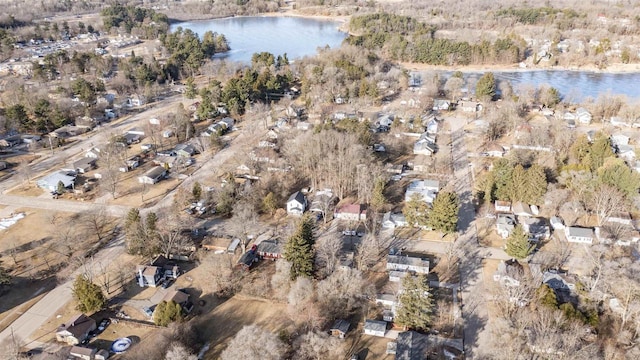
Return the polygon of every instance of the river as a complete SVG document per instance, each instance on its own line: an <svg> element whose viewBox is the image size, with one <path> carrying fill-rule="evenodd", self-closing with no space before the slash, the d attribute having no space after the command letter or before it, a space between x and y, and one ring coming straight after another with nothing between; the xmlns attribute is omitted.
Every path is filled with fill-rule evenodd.
<svg viewBox="0 0 640 360"><path fill-rule="evenodd" d="M284 54L291 60L317 54L318 47L328 46L332 48L339 47L347 34L338 30L340 22L297 17L265 16L258 16L254 17L237 17L197 21L183 22L171 25L170 32L179 26L185 29L190 29L201 36L208 30L222 34L227 38L231 49L229 52L217 54L215 57L233 61L237 61L249 63L253 54L257 52L269 52L277 56Z"/></svg>

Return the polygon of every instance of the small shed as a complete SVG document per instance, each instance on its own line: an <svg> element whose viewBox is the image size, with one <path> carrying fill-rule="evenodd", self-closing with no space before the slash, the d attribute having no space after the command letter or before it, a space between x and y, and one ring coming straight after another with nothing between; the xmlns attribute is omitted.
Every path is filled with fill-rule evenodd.
<svg viewBox="0 0 640 360"><path fill-rule="evenodd" d="M337 319L334 323L330 330L331 335L339 338L343 340L350 327L350 323L346 320L342 319Z"/></svg>
<svg viewBox="0 0 640 360"><path fill-rule="evenodd" d="M97 349L93 348L87 348L79 346L73 346L70 351L69 355L75 358L81 359L84 360L93 360L96 353L97 353Z"/></svg>

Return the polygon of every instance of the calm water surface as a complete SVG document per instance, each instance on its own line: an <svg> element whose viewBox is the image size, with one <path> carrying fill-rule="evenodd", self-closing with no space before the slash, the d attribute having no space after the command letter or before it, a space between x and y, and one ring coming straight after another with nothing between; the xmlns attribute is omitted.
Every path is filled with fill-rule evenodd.
<svg viewBox="0 0 640 360"><path fill-rule="evenodd" d="M208 30L225 35L231 48L229 52L221 54L215 56L232 61L250 62L252 55L256 52L269 52L277 56L286 53L290 60L316 54L318 47L328 46L332 48L339 47L347 34L338 30L340 22L294 17L238 17L177 23L171 26L170 30L173 30L179 26L185 29L190 29L201 36Z"/></svg>

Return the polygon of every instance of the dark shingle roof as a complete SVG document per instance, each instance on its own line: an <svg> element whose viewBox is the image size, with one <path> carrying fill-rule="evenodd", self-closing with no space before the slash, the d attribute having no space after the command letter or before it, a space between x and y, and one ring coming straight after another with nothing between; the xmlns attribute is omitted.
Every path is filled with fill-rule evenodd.
<svg viewBox="0 0 640 360"><path fill-rule="evenodd" d="M302 204L304 204L305 200L305 196L299 191L296 192L290 196L287 202L293 201L294 200Z"/></svg>
<svg viewBox="0 0 640 360"><path fill-rule="evenodd" d="M427 358L428 344L428 336L412 331L407 331L399 334L396 340L396 360L423 360Z"/></svg>
<svg viewBox="0 0 640 360"><path fill-rule="evenodd" d="M349 322L343 319L339 319L335 321L331 329L332 330L338 330L343 333L345 333L349 330L350 324Z"/></svg>

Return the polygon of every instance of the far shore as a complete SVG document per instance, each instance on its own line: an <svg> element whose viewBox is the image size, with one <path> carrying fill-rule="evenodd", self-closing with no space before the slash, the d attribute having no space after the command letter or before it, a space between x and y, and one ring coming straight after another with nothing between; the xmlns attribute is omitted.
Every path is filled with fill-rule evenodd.
<svg viewBox="0 0 640 360"><path fill-rule="evenodd" d="M605 68L600 68L592 64L581 66L546 66L542 65L522 67L518 64L475 65L457 66L452 66L432 65L420 63L404 62L398 62L403 68L414 71L460 71L466 73L501 72L520 72L543 71L567 71L610 74L640 73L640 63L626 64L618 63L609 65ZM237 17L296 17L312 19L332 21L340 23L338 30L349 34L348 24L351 16L334 16L309 14L301 13L292 9L283 9L278 12L261 13L254 15L225 16L217 17L208 15L203 17L192 16L184 19L171 19L172 25L192 21L202 21L223 19Z"/></svg>

